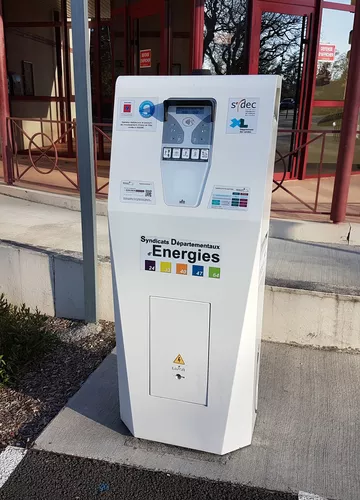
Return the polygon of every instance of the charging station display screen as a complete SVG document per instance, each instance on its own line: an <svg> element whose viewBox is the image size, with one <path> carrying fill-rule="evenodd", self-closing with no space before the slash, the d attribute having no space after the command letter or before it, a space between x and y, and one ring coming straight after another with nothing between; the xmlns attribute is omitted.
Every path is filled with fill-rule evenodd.
<svg viewBox="0 0 360 500"><path fill-rule="evenodd" d="M176 114L190 114L197 115L204 114L205 108L203 107L176 107Z"/></svg>

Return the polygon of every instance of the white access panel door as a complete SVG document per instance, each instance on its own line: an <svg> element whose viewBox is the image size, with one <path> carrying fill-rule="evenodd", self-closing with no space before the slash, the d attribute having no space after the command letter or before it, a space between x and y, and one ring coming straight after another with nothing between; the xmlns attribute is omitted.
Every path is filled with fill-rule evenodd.
<svg viewBox="0 0 360 500"><path fill-rule="evenodd" d="M150 395L165 398L201 405L207 405L208 379L209 337L210 319L210 303L154 297L150 297ZM178 359L182 360L177 364Z"/></svg>

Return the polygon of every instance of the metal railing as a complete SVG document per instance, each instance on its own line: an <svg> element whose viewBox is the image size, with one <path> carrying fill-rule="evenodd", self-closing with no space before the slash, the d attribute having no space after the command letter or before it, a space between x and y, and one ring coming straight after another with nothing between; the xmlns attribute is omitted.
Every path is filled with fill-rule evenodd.
<svg viewBox="0 0 360 500"><path fill-rule="evenodd" d="M67 155L66 142L70 140L76 142L76 122L60 122L54 120L10 117L8 120L8 131L12 152L14 176L15 181L26 180L25 176L33 169L39 174L48 175L58 171L74 189L78 190L79 186L77 167L76 162L75 175L69 175L69 173L60 160L61 155ZM59 130L65 130L60 136ZM53 138L56 134L57 138Z"/></svg>
<svg viewBox="0 0 360 500"><path fill-rule="evenodd" d="M283 135L288 135L293 137L294 147L285 154L278 149L276 150L275 169L278 164L282 165L283 174L281 180L275 179L273 181L274 185L273 194L280 189L294 199L307 210L285 208L287 209L276 208L276 212L301 213L306 213L330 215L330 210L319 209L319 200L321 181L325 176L330 177L334 176L335 170L331 173L324 174L323 170L324 164L324 157L326 150L326 141L331 138L337 149L340 135L340 130L328 130L278 129L278 140ZM319 142L319 157L318 161L314 162L317 166L315 173L306 176L306 178L316 178L316 187L314 193L314 199L313 203L303 199L299 195L295 193L294 184L290 182L285 185L284 183L287 177L295 179L298 178L301 155L305 156L304 164L308 160L309 152L309 146L314 145L318 146ZM310 161L308 161L304 168L309 168ZM331 199L326 203L331 205ZM350 214L360 216L360 211L359 214Z"/></svg>
<svg viewBox="0 0 360 500"><path fill-rule="evenodd" d="M14 182L25 181L35 184L43 184L47 188L55 188L79 191L79 184L76 151L76 121L68 122L61 122L54 120L10 117L8 121L8 131L12 152L12 178ZM324 214L329 214L331 210L323 210L319 205L320 188L323 175L324 160L327 142L332 139L331 147L335 151L338 146L339 130L294 130L285 128L278 130L278 144L275 161L274 195L273 200L281 193L285 193L292 199L296 201L297 207L292 209L290 202L286 208L276 208L276 212ZM94 123L93 128L96 195L101 197L106 196L109 183L110 154L112 138L112 124ZM311 176L316 178L313 202L303 198L297 192L299 183L284 182L291 177L298 178L301 156L314 156L314 145L318 160L310 162L315 169ZM45 175L50 182L44 183L38 174ZM281 138L289 135L289 140L284 142ZM69 157L69 150L74 152L73 157ZM330 199L327 205L332 204ZM71 140L71 148L68 147Z"/></svg>
<svg viewBox="0 0 360 500"><path fill-rule="evenodd" d="M112 138L112 124L108 124L94 123L93 126L94 148L94 158L95 178L95 182L96 194L101 195L106 195L107 193L103 191L108 187L109 183L109 179L107 181L100 183L99 178L99 173L100 169L107 169L107 177L109 178L109 163L110 153ZM108 162L108 166L104 165L103 161L104 162Z"/></svg>

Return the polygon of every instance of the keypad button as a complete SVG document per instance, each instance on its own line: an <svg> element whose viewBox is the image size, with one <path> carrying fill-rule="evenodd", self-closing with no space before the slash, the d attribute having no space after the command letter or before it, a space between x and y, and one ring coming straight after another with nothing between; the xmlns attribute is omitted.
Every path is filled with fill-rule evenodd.
<svg viewBox="0 0 360 500"><path fill-rule="evenodd" d="M189 159L190 157L190 149L188 148L184 148L182 149L181 158L184 159Z"/></svg>
<svg viewBox="0 0 360 500"><path fill-rule="evenodd" d="M201 160L208 160L209 158L209 150L207 149L201 149L201 151L200 156Z"/></svg>
<svg viewBox="0 0 360 500"><path fill-rule="evenodd" d="M181 151L181 149L179 148L173 148L172 153L172 158L175 159L180 159Z"/></svg>
<svg viewBox="0 0 360 500"><path fill-rule="evenodd" d="M166 159L170 159L171 157L172 152L171 148L163 148L163 158Z"/></svg>
<svg viewBox="0 0 360 500"><path fill-rule="evenodd" d="M200 150L197 148L193 148L191 151L191 159L194 160L198 160L200 155Z"/></svg>

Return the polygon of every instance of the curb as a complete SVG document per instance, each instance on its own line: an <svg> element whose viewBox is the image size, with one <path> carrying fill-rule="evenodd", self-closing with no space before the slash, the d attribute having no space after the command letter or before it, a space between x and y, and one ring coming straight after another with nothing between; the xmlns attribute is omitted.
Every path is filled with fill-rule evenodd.
<svg viewBox="0 0 360 500"><path fill-rule="evenodd" d="M14 198L16 198L32 202L43 204L80 212L80 200L79 195L67 195L54 193L43 191L21 188L23 187L11 186L1 183L0 184L0 194ZM107 201L96 200L96 215L107 216Z"/></svg>
<svg viewBox="0 0 360 500"><path fill-rule="evenodd" d="M270 237L282 239L293 240L351 245L360 245L360 223L351 223L333 224L330 222L316 222L273 218L270 222ZM0 194L29 201L58 207L74 211L80 211L80 200L78 195L71 196L43 191L27 189L20 187L7 185L0 182ZM96 215L107 216L107 200L96 200Z"/></svg>
<svg viewBox="0 0 360 500"><path fill-rule="evenodd" d="M306 284L294 282L276 283L266 280L264 305L263 340L290 344L294 343L305 346L356 350L360 350L360 297L357 290L314 286L310 289L305 289ZM84 320L83 268L82 255L70 252L62 253L28 245L23 245L8 241L0 240L0 289L15 306L25 303L33 310L37 308L46 315ZM99 318L108 321L114 321L111 267L109 258L99 258L98 263Z"/></svg>
<svg viewBox="0 0 360 500"><path fill-rule="evenodd" d="M346 223L334 224L330 222L316 222L295 220L283 219L271 219L270 226L270 237L288 240L296 240L321 243L327 243L351 245L360 245L360 224L354 223Z"/></svg>

